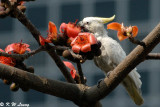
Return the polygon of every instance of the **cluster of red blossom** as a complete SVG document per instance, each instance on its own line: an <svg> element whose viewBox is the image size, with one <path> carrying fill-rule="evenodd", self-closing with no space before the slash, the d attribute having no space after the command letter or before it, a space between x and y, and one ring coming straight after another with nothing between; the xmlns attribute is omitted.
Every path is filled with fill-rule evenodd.
<svg viewBox="0 0 160 107"><path fill-rule="evenodd" d="M27 51L32 51L29 49L29 45L25 43L22 43L22 41L19 43L13 43L9 45L5 48L5 51L1 49L0 50L2 52L4 52L10 54L24 54L26 50ZM0 56L0 63L12 66L15 66L16 64L16 60L15 59L10 57Z"/></svg>
<svg viewBox="0 0 160 107"><path fill-rule="evenodd" d="M69 22L68 24L64 23L63 22L60 26L60 34L57 33L57 29L55 24L53 22L49 22L48 29L48 37L46 38L42 38L44 37L40 36L40 41L41 45L45 45L45 42L50 43L52 43L56 45L60 45L67 46L71 47L74 53L89 56L86 58L91 59L93 59L93 56L99 56L100 54L101 53L99 47L100 49L101 44L100 44L92 33L85 32L81 32L81 28L74 23Z"/></svg>

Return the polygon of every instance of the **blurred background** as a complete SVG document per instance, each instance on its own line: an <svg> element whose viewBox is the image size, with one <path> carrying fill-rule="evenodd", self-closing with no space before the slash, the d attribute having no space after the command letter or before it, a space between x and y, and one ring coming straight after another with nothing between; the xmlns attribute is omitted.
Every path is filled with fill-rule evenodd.
<svg viewBox="0 0 160 107"><path fill-rule="evenodd" d="M25 4L27 7L26 15L41 32L45 37L47 34L48 21L52 21L56 24L58 29L62 22L75 22L76 19L81 20L85 17L89 16L110 17L115 14L116 16L115 22L116 21L120 23L124 22L126 26L133 25L137 25L139 29L137 39L141 40L159 23L160 19L160 0L37 0L34 2L30 2ZM69 101L49 95L44 94L33 90L26 92L20 90L16 92L11 92L8 86L3 84L0 79L0 102L12 102L30 104L30 107L76 107L76 105ZM141 107L160 107L160 60L150 60L144 62L137 66L138 71L141 75L141 79L143 83L142 88L142 92L144 99L144 103ZM26 43L30 44L32 50L36 49L38 46L36 42L28 30L16 19L8 17L4 19L0 19L0 48L4 49L7 45L13 43L22 41ZM35 74L51 79L65 81L63 76L60 71L55 64L51 59L46 53L43 52L33 56L24 62L29 66L35 66ZM123 87L120 85L101 101L104 107L108 106L117 107L135 107L137 106L133 103ZM96 67L92 61L86 61L83 65L83 70L84 74L87 78L87 85L92 86L96 84L98 80L104 78L104 75L102 71ZM136 46L127 40L120 42L120 43L127 54L129 54ZM110 36L117 40L116 33L117 32L109 30L108 32L109 36ZM160 52L160 44L152 51L155 52Z"/></svg>

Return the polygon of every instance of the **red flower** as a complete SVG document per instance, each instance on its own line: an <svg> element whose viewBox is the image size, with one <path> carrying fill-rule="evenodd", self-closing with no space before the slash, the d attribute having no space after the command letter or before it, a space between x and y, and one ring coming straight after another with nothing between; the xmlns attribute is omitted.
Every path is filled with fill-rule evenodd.
<svg viewBox="0 0 160 107"><path fill-rule="evenodd" d="M79 33L77 37L73 40L71 44L73 52L78 53L81 51L82 52L87 52L91 51L91 45L98 43L97 42L97 40L92 33Z"/></svg>
<svg viewBox="0 0 160 107"><path fill-rule="evenodd" d="M73 79L76 77L76 71L72 63L71 63L67 61L63 61L63 62L70 70L71 75Z"/></svg>
<svg viewBox="0 0 160 107"><path fill-rule="evenodd" d="M107 29L117 30L118 31L117 34L119 40L121 41L128 38L129 37L136 37L138 33L138 28L139 27L135 26L124 27L123 22L122 24L116 23L118 22L114 22L112 23L111 23L107 25Z"/></svg>
<svg viewBox="0 0 160 107"><path fill-rule="evenodd" d="M19 3L20 5L24 5L26 3L24 1L20 1Z"/></svg>
<svg viewBox="0 0 160 107"><path fill-rule="evenodd" d="M64 23L63 22L60 26L60 32L63 33L67 33L65 34L69 37L75 38L77 36L79 36L77 35L81 32L81 28L80 27L76 25L76 22L74 23L69 22L68 24Z"/></svg>
<svg viewBox="0 0 160 107"><path fill-rule="evenodd" d="M42 36L39 36L39 39L42 46L46 45L45 44L46 41L46 43L50 43L54 40L57 40L57 30L56 25L52 22L50 21L48 25L48 36L45 40Z"/></svg>
<svg viewBox="0 0 160 107"><path fill-rule="evenodd" d="M8 53L12 51L17 54L24 54L26 50L27 51L31 51L30 48L27 47L31 46L25 43L22 43L22 41L19 43L13 43L9 45L5 48L5 52Z"/></svg>
<svg viewBox="0 0 160 107"><path fill-rule="evenodd" d="M8 57L0 56L0 63L11 66L15 66L16 64L16 60L12 58ZM0 50L1 52L5 52L1 49Z"/></svg>

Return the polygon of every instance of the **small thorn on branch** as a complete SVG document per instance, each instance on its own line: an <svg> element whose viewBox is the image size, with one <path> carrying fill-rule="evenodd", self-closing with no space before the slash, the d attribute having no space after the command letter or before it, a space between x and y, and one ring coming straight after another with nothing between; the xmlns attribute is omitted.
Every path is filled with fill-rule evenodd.
<svg viewBox="0 0 160 107"><path fill-rule="evenodd" d="M155 60L160 60L160 53L150 53L146 56L146 60L152 59Z"/></svg>
<svg viewBox="0 0 160 107"><path fill-rule="evenodd" d="M142 41L140 41L132 37L129 37L130 42L134 43L135 44L143 46L145 49L146 46L144 42Z"/></svg>

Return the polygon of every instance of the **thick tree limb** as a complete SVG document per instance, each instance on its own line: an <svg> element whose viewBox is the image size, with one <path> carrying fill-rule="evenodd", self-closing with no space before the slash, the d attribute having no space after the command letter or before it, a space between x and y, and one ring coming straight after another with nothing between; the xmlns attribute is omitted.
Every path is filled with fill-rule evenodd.
<svg viewBox="0 0 160 107"><path fill-rule="evenodd" d="M81 91L83 88L83 86L79 85L72 84L70 83L62 82L54 80L47 79L39 76L37 76L33 74L17 68L5 65L0 63L0 78L4 79L3 78L11 80L14 82L24 86L26 86L30 88L43 93L52 95L63 98L69 100L73 101L74 102L78 102L78 101L80 98L83 91L81 93Z"/></svg>
<svg viewBox="0 0 160 107"><path fill-rule="evenodd" d="M92 103L88 103L84 100L83 99L83 95L85 90L90 88L82 84L73 84L59 81L47 79L43 77L37 76L33 74L20 69L5 65L0 63L0 78L4 79L3 78L11 80L16 83L20 84L22 86L26 86L37 91L47 94L55 96L66 99L67 100L73 101L76 104L80 106L87 107L101 107L102 105L98 102L97 101Z"/></svg>
<svg viewBox="0 0 160 107"><path fill-rule="evenodd" d="M146 56L146 60L153 60L151 59L156 60L160 60L160 53L150 53Z"/></svg>
<svg viewBox="0 0 160 107"><path fill-rule="evenodd" d="M22 12L15 7L11 5L9 1L7 0L5 0L5 2L12 11L13 9L13 13L16 18L28 29L39 44L40 46L39 37L41 34L37 29L27 18ZM68 71L66 67L59 57L55 52L55 49L51 49L50 47L52 47L48 45L45 47L49 47L47 48L46 49L46 50L52 58L52 60L53 58L56 64L59 68L63 74L65 78L68 82L75 83L75 82ZM52 50L47 50L50 49Z"/></svg>

